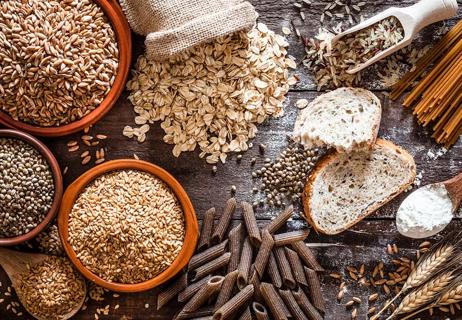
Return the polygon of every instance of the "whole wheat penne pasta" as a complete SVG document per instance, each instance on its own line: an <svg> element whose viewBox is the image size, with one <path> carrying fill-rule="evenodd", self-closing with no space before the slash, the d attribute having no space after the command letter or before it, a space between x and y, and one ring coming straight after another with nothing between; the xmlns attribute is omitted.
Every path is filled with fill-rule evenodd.
<svg viewBox="0 0 462 320"><path fill-rule="evenodd" d="M319 264L314 254L313 253L306 245L303 241L299 241L291 244L292 248L297 252L299 256L304 262L308 267L318 272L323 272L324 270Z"/></svg>
<svg viewBox="0 0 462 320"><path fill-rule="evenodd" d="M192 270L197 268L214 259L221 256L225 253L228 242L228 240L225 240L219 244L211 247L202 252L197 254L192 257L188 265L188 270Z"/></svg>
<svg viewBox="0 0 462 320"><path fill-rule="evenodd" d="M238 319L239 320L252 320L252 315L250 311L250 309L251 308L247 307Z"/></svg>
<svg viewBox="0 0 462 320"><path fill-rule="evenodd" d="M253 295L254 291L253 285L249 285L244 288L213 314L213 320L219 320L230 319L234 313L246 304L249 303Z"/></svg>
<svg viewBox="0 0 462 320"><path fill-rule="evenodd" d="M260 288L262 295L266 305L270 310L273 316L272 318L280 320L286 320L290 317L290 313L283 301L272 284L262 282Z"/></svg>
<svg viewBox="0 0 462 320"><path fill-rule="evenodd" d="M291 291L287 290L281 290L280 288L279 292L281 297L285 303L292 315L296 320L308 320L308 317L304 314L303 310L299 307Z"/></svg>
<svg viewBox="0 0 462 320"><path fill-rule="evenodd" d="M215 208L210 208L212 209L207 210L205 214L203 219L201 231L200 236L197 247L198 250L201 250L210 246L212 231L213 230L214 216L216 211Z"/></svg>
<svg viewBox="0 0 462 320"><path fill-rule="evenodd" d="M268 312L265 306L257 302L253 302L252 305L252 309L254 314L257 319L258 320L270 320Z"/></svg>
<svg viewBox="0 0 462 320"><path fill-rule="evenodd" d="M221 256L203 265L192 271L191 270L192 281L196 281L207 275L211 274L215 271L220 269L226 266L228 263L230 259L231 254L228 252Z"/></svg>
<svg viewBox="0 0 462 320"><path fill-rule="evenodd" d="M213 314L213 310L210 308L206 306L203 307L195 311L191 312L184 313L187 319L192 320L204 320L202 319L208 320L212 319Z"/></svg>
<svg viewBox="0 0 462 320"><path fill-rule="evenodd" d="M291 267L292 273L294 275L294 279L300 284L307 286L309 286L308 285L304 270L301 260L296 252L287 247L285 247L286 252L286 256L288 260Z"/></svg>
<svg viewBox="0 0 462 320"><path fill-rule="evenodd" d="M269 232L269 231L265 229L262 233L262 239L260 247L255 260L255 269L259 276L263 277L268 261L268 259L274 244L274 241L272 236Z"/></svg>
<svg viewBox="0 0 462 320"><path fill-rule="evenodd" d="M304 267L306 278L307 278L309 291L312 303L320 312L325 313L326 308L324 299L322 293L319 279L317 274L316 271L306 267Z"/></svg>
<svg viewBox="0 0 462 320"><path fill-rule="evenodd" d="M276 259L273 253L274 252L271 252L268 260L267 273L271 279L271 283L277 288L281 288L283 283L282 282L282 278L280 274L279 269L277 265Z"/></svg>
<svg viewBox="0 0 462 320"><path fill-rule="evenodd" d="M197 310L205 304L209 298L211 298L221 287L225 277L219 276L212 276L205 284L186 304L183 308L177 315L174 319L185 319L188 317L187 313L193 312Z"/></svg>
<svg viewBox="0 0 462 320"><path fill-rule="evenodd" d="M176 296L183 290L187 287L187 274L183 273L180 277L174 280L171 285L167 287L158 294L157 301L157 310L159 310L164 306Z"/></svg>
<svg viewBox="0 0 462 320"><path fill-rule="evenodd" d="M238 270L234 270L233 272L227 274L224 279L223 284L217 298L215 305L214 310L217 310L227 302L230 298L233 292L239 271Z"/></svg>
<svg viewBox="0 0 462 320"><path fill-rule="evenodd" d="M309 318L311 320L322 320L323 318L321 314L318 311L311 303L305 293L300 286L297 290L292 292L297 302L300 307Z"/></svg>
<svg viewBox="0 0 462 320"><path fill-rule="evenodd" d="M214 229L211 240L212 240L211 244L216 244L220 242L224 239L227 230L231 221L236 208L236 199L234 198L230 198L227 202L224 209L222 214L215 229Z"/></svg>
<svg viewBox="0 0 462 320"><path fill-rule="evenodd" d="M249 237L251 242L255 247L259 246L262 240L259 228L258 228L256 219L252 205L246 202L242 202L243 216L247 231Z"/></svg>
<svg viewBox="0 0 462 320"><path fill-rule="evenodd" d="M244 242L242 249L241 256L238 268L237 286L240 289L244 288L247 284L249 279L251 264L252 266L253 253L253 249L249 238L247 237Z"/></svg>
<svg viewBox="0 0 462 320"><path fill-rule="evenodd" d="M237 269L239 264L242 246L244 239L245 234L243 225L240 224L235 227L229 232L229 248L231 255L230 261L229 261L227 273L231 272Z"/></svg>
<svg viewBox="0 0 462 320"><path fill-rule="evenodd" d="M178 302L183 302L181 303L188 301L191 297L195 295L200 288L208 282L211 276L212 275L209 275L202 279L197 282L191 284L182 291L180 293L178 296Z"/></svg>
<svg viewBox="0 0 462 320"><path fill-rule="evenodd" d="M249 284L252 284L254 287L254 299L258 301L262 301L262 299L260 289L260 279L257 272L254 269L251 273L251 275L249 280Z"/></svg>
<svg viewBox="0 0 462 320"><path fill-rule="evenodd" d="M288 207L280 214L273 220L270 223L266 228L271 234L272 234L282 227L286 222L292 215L294 210L292 205Z"/></svg>
<svg viewBox="0 0 462 320"><path fill-rule="evenodd" d="M274 235L274 242L276 246L279 246L291 244L295 242L302 241L303 241L308 237L309 233L308 229L304 230L298 230Z"/></svg>
<svg viewBox="0 0 462 320"><path fill-rule="evenodd" d="M290 264L286 256L284 247L277 247L273 249L279 270L280 271L283 283L285 286L292 289L296 287L296 282L292 273Z"/></svg>

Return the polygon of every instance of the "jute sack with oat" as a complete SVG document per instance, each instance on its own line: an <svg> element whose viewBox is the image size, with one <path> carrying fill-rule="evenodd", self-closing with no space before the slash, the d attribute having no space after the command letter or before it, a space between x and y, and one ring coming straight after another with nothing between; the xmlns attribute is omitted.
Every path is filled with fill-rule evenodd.
<svg viewBox="0 0 462 320"><path fill-rule="evenodd" d="M123 9L133 30L137 33L146 36L146 51L148 58L161 60L167 58L193 46L234 32L252 28L258 16L254 8L249 2L240 0L120 0Z"/></svg>

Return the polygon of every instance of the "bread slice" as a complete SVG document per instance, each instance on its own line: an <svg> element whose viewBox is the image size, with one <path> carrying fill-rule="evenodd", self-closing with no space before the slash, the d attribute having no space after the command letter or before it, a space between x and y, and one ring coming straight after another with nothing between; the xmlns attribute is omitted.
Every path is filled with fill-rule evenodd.
<svg viewBox="0 0 462 320"><path fill-rule="evenodd" d="M416 166L413 158L408 152L388 141L379 139L370 151L359 151L348 154L335 152L325 156L318 162L305 186L303 194L303 201L305 218L317 231L327 234L337 234L347 229L369 215L402 192L415 181L416 173Z"/></svg>
<svg viewBox="0 0 462 320"><path fill-rule="evenodd" d="M332 147L341 152L350 152L353 150L369 148L373 145L377 137L381 119L381 104L379 99L371 92L367 90L359 88L351 88L343 87L322 95L313 100L306 108L302 110L296 121L294 129L293 138L309 149L316 147Z"/></svg>

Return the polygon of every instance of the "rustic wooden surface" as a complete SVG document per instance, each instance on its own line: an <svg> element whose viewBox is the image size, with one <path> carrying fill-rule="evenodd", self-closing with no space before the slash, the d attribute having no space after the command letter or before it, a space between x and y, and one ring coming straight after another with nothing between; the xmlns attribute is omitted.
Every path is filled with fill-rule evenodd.
<svg viewBox="0 0 462 320"><path fill-rule="evenodd" d="M252 200L251 189L259 183L252 180L250 161L251 157L257 157L257 169L266 157L273 158L287 146L286 135L291 132L297 112L294 102L301 96L310 100L318 95L308 70L301 67L294 72L301 76L301 80L288 95L286 102L286 115L280 119L272 119L260 127L254 146L264 142L267 146L267 151L263 158L256 147L244 154L242 161L238 164L232 156L225 165L218 165L218 173L214 176L211 172L211 167L198 157L198 153L183 154L177 159L171 155L172 147L162 142L163 132L157 123L153 125L146 141L142 145L121 135L122 127L133 122L134 113L125 92L111 112L92 129L92 133L105 133L110 137L102 145L106 150L106 159L132 158L135 153L141 158L166 168L182 183L189 194L200 219L207 208L214 206L220 209L230 194L230 185L236 185L238 200ZM395 227L393 216L403 197L400 197L348 231L334 237L322 236L312 232L308 239L316 252L320 263L329 271L343 271L347 265L359 266L362 262L371 267L379 260L388 261L392 258L384 252L387 243L396 243L404 254L413 256L420 242L407 239L399 235ZM379 96L383 104L383 119L379 135L405 147L415 157L418 173L422 173L422 184L448 179L462 170L462 141L439 159L430 159L428 151L437 152L441 148L430 140L430 131L420 128L409 111L402 108L399 102L393 102L388 99L386 90L372 77L362 85L371 89ZM148 292L137 294L122 294L116 298L110 293L106 293L104 301L98 302L91 301L86 310L80 312L74 319L94 319L96 309L110 305L110 314L101 319L170 319L179 306L172 304L160 312L154 311L156 289ZM320 12L329 1L317 1L309 8L305 8L306 22L302 22L291 0L253 0L261 20L278 33L283 26L289 26L292 19L304 35L313 36L318 28ZM70 168L64 179L66 186L91 166L81 166L79 153L68 153L65 143L72 139L79 139L79 134L61 139L46 139L45 141L55 154L64 170L66 166ZM349 311L335 300L339 284L324 276L323 287L328 307L326 319L333 320L349 319ZM366 319L365 313L369 307L366 297L375 291L349 282L347 296L359 296L364 301L359 308L359 319ZM6 306L12 298L4 295L9 282L5 274L0 271L0 299L6 299L0 306L0 319L18 319L11 310L7 311ZM369 15L393 5L411 5L415 0L397 1L372 0L368 2L365 12ZM291 35L289 53L299 61L303 56L303 47L295 35ZM442 24L423 30L421 37L416 41L417 45L432 43L436 37L434 31ZM257 212L259 223L264 224L278 211L261 207ZM143 50L143 38L134 35L135 59ZM289 229L298 229L307 225L296 217L289 225ZM461 228L461 221L454 221L448 229ZM432 319L447 319L442 314ZM121 308L113 310L117 303ZM431 319L427 315L421 319ZM457 217L462 217L460 210ZM447 24L452 25L455 19ZM462 317L451 317L456 320Z"/></svg>

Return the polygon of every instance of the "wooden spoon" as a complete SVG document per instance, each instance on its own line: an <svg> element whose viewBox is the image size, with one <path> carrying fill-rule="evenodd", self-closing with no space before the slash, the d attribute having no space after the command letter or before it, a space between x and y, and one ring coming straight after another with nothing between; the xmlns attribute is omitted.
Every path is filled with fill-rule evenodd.
<svg viewBox="0 0 462 320"><path fill-rule="evenodd" d="M462 173L459 174L453 178L446 181L442 182L445 186L453 205L453 213L455 213L460 206L462 202Z"/></svg>
<svg viewBox="0 0 462 320"><path fill-rule="evenodd" d="M10 279L19 299L26 310L30 314L35 318L39 320L49 320L46 318L41 318L29 310L28 305L24 302L18 289L20 284L19 283L21 274L28 272L28 265L34 265L42 262L50 256L43 254L26 253L7 249L0 247L0 263ZM60 318L64 320L69 319L77 313L81 308L84 302L86 296L87 288L85 282L85 293L81 301L72 311Z"/></svg>

